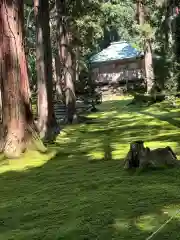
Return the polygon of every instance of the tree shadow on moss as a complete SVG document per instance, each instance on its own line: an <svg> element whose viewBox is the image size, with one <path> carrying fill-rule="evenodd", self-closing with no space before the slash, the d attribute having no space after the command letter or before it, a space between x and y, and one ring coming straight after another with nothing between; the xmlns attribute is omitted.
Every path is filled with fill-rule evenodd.
<svg viewBox="0 0 180 240"><path fill-rule="evenodd" d="M179 188L180 182L179 178L180 170L176 169L149 171L138 174L127 172L122 169L122 161L123 157L127 152L131 140L142 138L146 139L150 127L145 127L147 123L141 116L129 115L129 121L126 111L119 108L117 115L112 118L110 117L98 118L99 124L93 126L84 124L74 126L73 129L66 129L67 133L66 137L60 137L53 147L57 149L57 154L50 160L42 166L34 168L29 168L22 172L9 171L0 175L0 191L1 195L0 202L0 239L24 239L28 240L33 239L53 239L57 240L96 239L103 239L107 240L114 239L145 239L176 211L180 207L179 192ZM178 216L162 230L154 239L177 239L180 237L179 228L180 224ZM149 140L158 138L159 125L153 124L151 126L154 136L149 132ZM118 118L120 113L123 118ZM166 126L162 131L167 131ZM164 142L169 141L167 137Z"/></svg>
<svg viewBox="0 0 180 240"><path fill-rule="evenodd" d="M168 215L164 213L166 207L170 206L169 212L174 205L176 210L180 204L178 192L180 182L178 180L179 170L175 172L171 170L163 171L148 172L137 176L122 171L117 161L98 161L93 165L85 155L71 154L67 157L61 153L42 166L34 169L29 169L24 172L11 172L5 173L0 176L1 191L0 208L0 237L5 240L10 239L71 239L127 239L131 238L136 239L144 239L161 224L168 219ZM168 235L173 237L172 240L180 237L179 230L179 220L175 218L156 238L163 239Z"/></svg>
<svg viewBox="0 0 180 240"><path fill-rule="evenodd" d="M176 126L174 127L180 128L180 121L172 118L167 114L168 115L164 114L163 116L150 113L146 112L139 112L142 114L150 116L158 119L162 121L168 122L170 124ZM177 115L176 113L176 117L178 117Z"/></svg>

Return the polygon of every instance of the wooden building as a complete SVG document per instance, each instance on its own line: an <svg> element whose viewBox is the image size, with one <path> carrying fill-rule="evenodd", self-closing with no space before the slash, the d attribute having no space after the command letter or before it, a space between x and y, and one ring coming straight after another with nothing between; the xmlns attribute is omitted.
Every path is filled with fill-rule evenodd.
<svg viewBox="0 0 180 240"><path fill-rule="evenodd" d="M144 86L144 55L125 41L118 42L113 42L110 46L103 50L99 53L91 57L90 61L91 71L91 77L94 82L102 89L112 89L115 91L124 89L128 90L138 88L136 87Z"/></svg>

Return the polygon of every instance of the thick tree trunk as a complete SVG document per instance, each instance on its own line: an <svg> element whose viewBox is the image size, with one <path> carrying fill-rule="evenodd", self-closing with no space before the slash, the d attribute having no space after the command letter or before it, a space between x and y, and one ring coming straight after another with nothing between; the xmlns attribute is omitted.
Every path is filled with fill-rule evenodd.
<svg viewBox="0 0 180 240"><path fill-rule="evenodd" d="M153 89L154 83L154 71L153 64L152 51L151 42L149 38L146 38L144 41L144 51L145 69L146 80L147 88L147 93L151 94ZM137 0L137 6L138 24L140 25L144 25L145 23L145 1L143 0Z"/></svg>
<svg viewBox="0 0 180 240"><path fill-rule="evenodd" d="M75 117L76 113L76 100L74 84L75 76L75 72L73 68L73 60L72 53L66 49L67 50L65 64L65 74L64 72L65 78L65 97L66 101L67 115L68 123L72 123ZM69 36L67 36L68 45L69 47Z"/></svg>
<svg viewBox="0 0 180 240"><path fill-rule="evenodd" d="M54 112L53 103L53 97L52 74L52 57L50 37L49 16L49 4L48 0L34 0L34 6L36 21L36 55L37 67L38 89L38 116L39 120L38 122L38 126L41 136L46 139L51 138L53 128L57 125Z"/></svg>
<svg viewBox="0 0 180 240"><path fill-rule="evenodd" d="M3 118L5 137L4 153L9 157L18 157L25 149L26 131L28 128L28 124L29 120L27 114L26 107L29 107L26 102L26 91L20 91L24 88L21 87L23 81L22 77L26 75L24 68L24 63L23 53L21 45L21 34L22 28L19 29L18 27L21 20L19 16L16 11L22 11L21 9L22 1L18 0L14 1L12 0L7 3L4 1L0 1L0 18L1 40L0 44L2 60L1 64L3 69L2 74L2 88L3 110Z"/></svg>
<svg viewBox="0 0 180 240"><path fill-rule="evenodd" d="M76 99L74 86L75 72L73 68L73 62L72 45L71 47L72 40L72 36L71 36L68 22L65 20L66 14L66 9L65 2L64 0L60 2L60 1L56 0L56 7L58 15L57 20L57 34L58 48L58 52L61 63L63 69L62 71L65 84L65 100L67 112L67 115L68 123L72 123L76 115Z"/></svg>
<svg viewBox="0 0 180 240"><path fill-rule="evenodd" d="M4 107L3 100L2 92L3 90L3 81L5 78L5 72L3 58L4 51L3 50L3 44L4 38L3 29L2 12L2 6L0 6L0 84L1 100L1 115L0 132L0 152L2 152L4 148L4 144L5 140L4 138L5 132L5 128L3 120L3 105Z"/></svg>
<svg viewBox="0 0 180 240"><path fill-rule="evenodd" d="M31 107L30 99L31 95L29 82L28 71L27 62L25 52L25 41L24 20L24 5L23 0L18 0L19 4L19 9L16 13L16 18L18 21L17 20L19 35L19 43L18 43L20 47L19 56L20 72L21 78L20 76L21 86L21 93L23 97L24 95L24 99L26 103L27 104Z"/></svg>
<svg viewBox="0 0 180 240"><path fill-rule="evenodd" d="M147 93L153 94L152 93L153 88L154 84L154 72L153 63L152 52L151 43L150 39L146 39L148 40L145 40L145 69L147 85Z"/></svg>

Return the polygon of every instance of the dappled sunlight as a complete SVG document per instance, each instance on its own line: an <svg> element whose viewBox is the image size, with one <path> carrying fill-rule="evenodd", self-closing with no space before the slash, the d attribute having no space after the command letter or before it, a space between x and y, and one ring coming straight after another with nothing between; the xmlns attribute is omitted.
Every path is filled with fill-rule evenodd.
<svg viewBox="0 0 180 240"><path fill-rule="evenodd" d="M180 122L180 117L174 117L173 119ZM176 114L177 116L177 113Z"/></svg>
<svg viewBox="0 0 180 240"><path fill-rule="evenodd" d="M96 118L105 119L114 117L118 112L116 111L107 111L109 112L105 112L94 115L90 115L90 116L94 116Z"/></svg>
<svg viewBox="0 0 180 240"><path fill-rule="evenodd" d="M174 220L179 221L180 221L180 205L174 205L172 206L168 206L164 208L157 213L153 213L145 215L143 215L137 218L135 222L136 227L143 231L150 231L152 232L156 230L164 224L170 217L173 217L171 221L167 224L169 224L173 223ZM165 231L168 225L164 227Z"/></svg>
<svg viewBox="0 0 180 240"><path fill-rule="evenodd" d="M96 150L98 151L95 150L94 151L90 151L87 155L88 158L92 160L102 160L104 157L104 152L99 150L100 151Z"/></svg>
<svg viewBox="0 0 180 240"><path fill-rule="evenodd" d="M179 145L177 142L173 142L166 140L168 141L163 142L155 141L148 142L146 143L145 141L145 146L149 147L150 148L154 149L158 147L160 148L162 147L169 146L175 150L178 150L180 146ZM167 136L168 138L168 135Z"/></svg>
<svg viewBox="0 0 180 240"><path fill-rule="evenodd" d="M21 159L7 161L0 158L0 189L1 193L0 206L0 223L2 218L4 225L0 224L0 239L23 239L30 240L34 238L61 239L67 240L72 239L85 239L87 235L89 239L133 239L144 240L176 211L179 205L179 179L180 169L157 170L144 172L140 174L124 171L122 166L123 160L129 149L129 144L135 140L144 140L146 146L153 148L170 146L180 158L179 129L167 121L162 121L156 117L140 113L145 110L136 106L131 112L124 108L125 101L116 100L103 103L100 108L105 112L98 112L100 117L95 116L95 122L88 124L83 123L64 127L54 144L48 146L48 152L43 154L33 151L26 152ZM179 215L157 236L157 239L173 239L180 238L177 231L180 226ZM109 109L114 108L113 113Z"/></svg>
<svg viewBox="0 0 180 240"><path fill-rule="evenodd" d="M172 147L175 152L180 153L179 149L179 145L177 141L177 127L173 126L167 122L162 121L152 116L141 114L143 113L137 111L135 112L127 112L120 100L119 105L116 99L114 109L118 106L116 110L112 111L106 108L106 112L102 112L94 113L89 115L90 117L94 116L97 120L94 124L81 124L71 128L77 129L70 134L71 130L68 131L66 137L61 134L58 140L59 144L63 146L69 142L72 146L73 143L77 146L72 150L75 154L79 154L78 151L83 152L91 159L104 159L104 149L108 143L111 147L112 160L119 160L124 158L128 151L130 142L137 140L141 140L145 141L146 146L153 148L168 146ZM100 109L103 109L108 102L104 102ZM110 105L114 106L114 102L112 100Z"/></svg>
<svg viewBox="0 0 180 240"><path fill-rule="evenodd" d="M152 112L153 113L158 113L162 114L167 113L179 113L180 111L179 107L180 103L180 99L178 97L175 102L177 106L178 107L173 107L170 103L170 102L166 100L162 102L158 103L152 105L147 109L144 111L148 111L148 110Z"/></svg>
<svg viewBox="0 0 180 240"><path fill-rule="evenodd" d="M117 218L119 219L115 219L113 225L112 225L115 230L118 231L122 231L126 230L127 231L130 226L130 223L126 222L128 221L123 219Z"/></svg>
<svg viewBox="0 0 180 240"><path fill-rule="evenodd" d="M127 144L125 145L124 143L124 148L122 143L120 147L120 143L119 145L114 145L113 148L114 150L112 152L112 159L116 160L120 160L125 158L129 150L129 145Z"/></svg>
<svg viewBox="0 0 180 240"><path fill-rule="evenodd" d="M173 204L175 205L170 205L163 208L162 211L162 212L168 216L169 217L173 217L173 218L178 220L179 222L180 220L180 204Z"/></svg>
<svg viewBox="0 0 180 240"><path fill-rule="evenodd" d="M51 151L47 153L42 154L36 151L32 151L28 150L21 158L17 159L7 159L3 161L0 165L0 172L1 174L8 171L24 171L31 168L39 167L45 164L50 159L55 156L56 152L55 151Z"/></svg>
<svg viewBox="0 0 180 240"><path fill-rule="evenodd" d="M114 100L104 102L100 107L100 112L89 114L90 119L93 117L97 120L92 124L80 124L68 126L62 129L61 133L57 138L55 143L49 146L50 151L46 154L41 154L37 152L33 151L26 153L21 159L2 162L0 169L0 173L8 171L22 171L31 168L40 166L44 164L49 160L57 153L62 154L62 158L64 159L68 157L70 151L74 159L83 157L82 154L90 159L97 160L106 158L105 155L111 157L111 160L120 160L124 158L128 151L130 143L135 140L143 140L146 146L153 148L169 146L180 156L180 149L178 140L179 138L179 129L166 121L162 121L154 116L153 112L162 115L167 111L158 111L163 105L171 111L171 109L167 103L155 104L148 108L142 109L138 106L127 108L126 104L130 102L131 98L119 97ZM110 146L109 150L105 151L108 146ZM173 110L173 114L177 113ZM147 111L148 115L145 114Z"/></svg>
<svg viewBox="0 0 180 240"><path fill-rule="evenodd" d="M147 232L153 231L160 227L167 219L167 215L160 212L159 214L157 213L145 215L143 215L137 218L136 222L135 223L136 227L140 229L142 231L149 231Z"/></svg>
<svg viewBox="0 0 180 240"><path fill-rule="evenodd" d="M106 157L106 160L123 160L126 155L129 149L129 145L127 144L113 144L113 143L108 146L107 147L107 142L104 146L102 142L101 145L99 143L99 147L96 147L89 151L87 155L91 160L101 160L105 158L105 155L111 155L111 159L107 159Z"/></svg>

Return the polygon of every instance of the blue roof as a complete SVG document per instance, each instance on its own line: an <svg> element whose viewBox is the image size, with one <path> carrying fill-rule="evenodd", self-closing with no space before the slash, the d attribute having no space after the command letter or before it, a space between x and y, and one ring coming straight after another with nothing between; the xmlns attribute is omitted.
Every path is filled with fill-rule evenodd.
<svg viewBox="0 0 180 240"><path fill-rule="evenodd" d="M91 63L98 63L110 61L121 60L134 58L138 57L143 56L143 53L134 48L128 43L125 41L121 41L119 42L112 42L110 46L98 53L91 57L90 60Z"/></svg>

